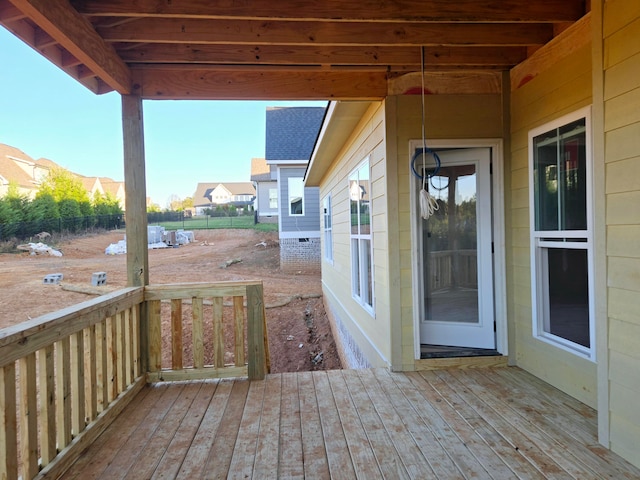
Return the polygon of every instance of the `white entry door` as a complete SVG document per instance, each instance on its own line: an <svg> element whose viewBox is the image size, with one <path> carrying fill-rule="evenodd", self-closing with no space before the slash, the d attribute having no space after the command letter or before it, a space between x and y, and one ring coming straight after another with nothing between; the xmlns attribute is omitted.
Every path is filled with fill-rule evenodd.
<svg viewBox="0 0 640 480"><path fill-rule="evenodd" d="M438 151L442 167L428 182L428 191L437 201L439 207L429 219L418 218L418 257L420 261L420 336L422 344L495 349L493 284L491 179L490 172L491 152L488 147ZM423 185L417 182L415 202Z"/></svg>

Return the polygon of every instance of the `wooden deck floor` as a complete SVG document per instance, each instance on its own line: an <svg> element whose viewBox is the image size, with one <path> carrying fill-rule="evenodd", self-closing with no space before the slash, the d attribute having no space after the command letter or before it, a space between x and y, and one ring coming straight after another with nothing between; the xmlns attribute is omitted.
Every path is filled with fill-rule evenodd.
<svg viewBox="0 0 640 480"><path fill-rule="evenodd" d="M275 374L262 381L230 380L158 384L146 388L66 473L63 479L230 478L327 478L515 479L640 479L640 471L596 443L596 412L517 368L490 369L448 370L401 374L380 369Z"/></svg>

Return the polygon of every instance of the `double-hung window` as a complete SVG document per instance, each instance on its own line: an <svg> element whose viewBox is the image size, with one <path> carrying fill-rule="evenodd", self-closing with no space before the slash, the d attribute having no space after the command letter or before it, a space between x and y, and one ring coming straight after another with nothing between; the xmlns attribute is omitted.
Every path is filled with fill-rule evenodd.
<svg viewBox="0 0 640 480"><path fill-rule="evenodd" d="M277 209L278 207L278 199L277 188L270 188L268 192L269 194L269 209Z"/></svg>
<svg viewBox="0 0 640 480"><path fill-rule="evenodd" d="M349 184L350 214L351 218L350 229L352 276L352 293L354 298L369 311L373 314L373 268L372 251L370 189L369 161L368 157L358 168L349 175Z"/></svg>
<svg viewBox="0 0 640 480"><path fill-rule="evenodd" d="M331 196L327 195L323 200L323 217L324 239L324 256L325 260L329 262L333 262L333 242L332 225Z"/></svg>
<svg viewBox="0 0 640 480"><path fill-rule="evenodd" d="M591 142L589 109L586 108L531 131L529 135L530 157L530 203L533 333L535 337L591 359L595 356L593 310L593 260L591 206Z"/></svg>

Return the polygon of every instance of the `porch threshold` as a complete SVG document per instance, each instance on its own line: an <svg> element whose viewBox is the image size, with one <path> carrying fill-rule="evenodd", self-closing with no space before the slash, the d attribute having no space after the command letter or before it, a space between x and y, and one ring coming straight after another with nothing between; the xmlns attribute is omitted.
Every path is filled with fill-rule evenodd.
<svg viewBox="0 0 640 480"><path fill-rule="evenodd" d="M504 367L508 367L508 357L500 355L486 355L482 356L464 356L460 357L430 358L415 360L415 367L416 371L436 370L447 369L460 369L481 368Z"/></svg>
<svg viewBox="0 0 640 480"><path fill-rule="evenodd" d="M426 344L422 344L420 349L421 353L421 359L438 358L470 357L485 356L499 356L498 350L492 349L474 348L451 346L436 345Z"/></svg>

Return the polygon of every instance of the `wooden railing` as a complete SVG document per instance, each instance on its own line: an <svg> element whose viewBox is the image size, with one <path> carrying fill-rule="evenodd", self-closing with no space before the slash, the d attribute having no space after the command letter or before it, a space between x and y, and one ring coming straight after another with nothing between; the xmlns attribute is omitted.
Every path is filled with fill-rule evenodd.
<svg viewBox="0 0 640 480"><path fill-rule="evenodd" d="M251 378L263 378L268 369L262 283L190 284L127 288L0 331L0 479L30 479L48 475L54 478L65 470L93 440L98 437L148 381L229 376L247 376ZM192 361L188 362L182 352L183 335L186 331L193 338ZM229 366L225 361L225 347L222 338L234 338L233 361ZM163 343L171 346L171 365L163 366ZM182 320L184 299L190 300L191 317L187 323ZM232 321L225 321L225 296L231 299ZM205 314L210 307L213 332L206 334ZM213 345L213 362L205 363L207 348L206 339ZM167 300L171 306L169 316L163 320L162 300ZM234 335L225 334L224 324L233 324ZM162 325L172 325L166 333Z"/></svg>
<svg viewBox="0 0 640 480"><path fill-rule="evenodd" d="M266 331L262 282L221 282L209 284L205 283L145 286L145 297L148 306L149 330L149 381L177 380L247 376L251 379L262 379L268 370L268 346L266 340ZM162 301L166 302L166 308L170 321L163 321ZM226 308L231 315L223 315ZM185 342L185 337L189 338L190 342Z"/></svg>

